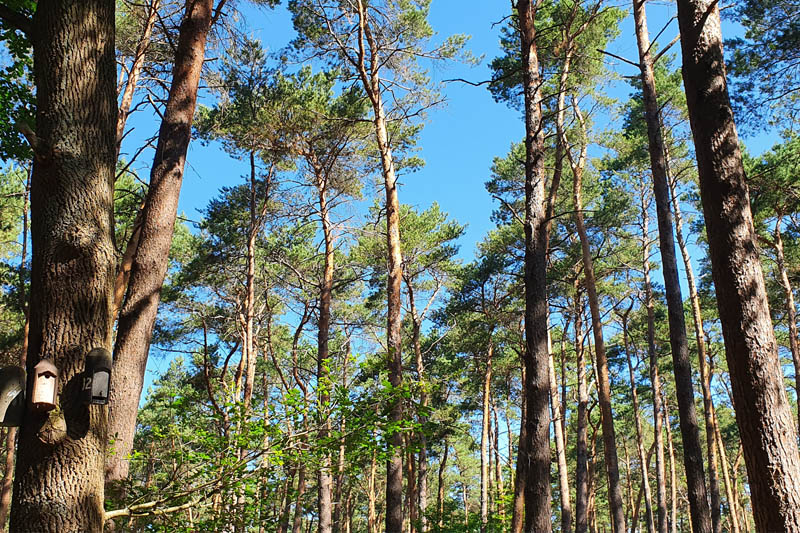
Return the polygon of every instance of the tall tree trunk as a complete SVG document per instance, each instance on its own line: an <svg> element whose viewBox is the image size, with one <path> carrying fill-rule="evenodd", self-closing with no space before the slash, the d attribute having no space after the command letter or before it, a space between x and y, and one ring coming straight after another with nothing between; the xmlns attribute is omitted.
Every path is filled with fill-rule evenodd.
<svg viewBox="0 0 800 533"><path fill-rule="evenodd" d="M320 212L320 220L324 241L324 267L320 293L318 325L317 360L317 380L318 398L323 418L320 422L319 438L323 442L327 440L331 429L328 408L330 401L330 362L329 345L332 291L334 271L334 244L327 198L327 180L323 177L321 172L317 172L318 201ZM332 533L332 493L331 456L324 450L318 473L318 533Z"/></svg>
<svg viewBox="0 0 800 533"><path fill-rule="evenodd" d="M547 349L547 323L548 311L546 285L547 228L545 213L544 163L541 83L537 44L536 15L540 0L520 0L517 4L521 41L525 114L526 150L525 175L525 341L524 362L526 369L525 387L526 391L525 445L519 448L525 454L521 464L524 470L525 517L524 526L526 533L547 533L551 531L551 500L549 428L549 359Z"/></svg>
<svg viewBox="0 0 800 533"><path fill-rule="evenodd" d="M370 69L362 60L359 73L365 91L371 102L374 116L373 121L384 181L385 197L387 247L388 251L387 266L387 365L390 384L393 390L389 416L389 423L396 425L403 420L403 405L398 393L402 383L402 342L401 338L402 320L401 284L402 280L402 259L399 229L399 204L395 166L387 129L387 120L383 104L379 74L379 64L382 60L377 54L371 32L366 6L362 0L358 0L359 22L358 30L361 49L368 50ZM386 533L402 533L403 523L403 461L401 449L403 444L402 434L397 430L389 436L389 451L387 460L386 503Z"/></svg>
<svg viewBox="0 0 800 533"><path fill-rule="evenodd" d="M425 310L420 314L417 310L415 299L415 292L410 280L406 279L412 325L412 344L415 356L415 363L418 381L421 385L420 404L424 411L429 405L429 398L425 384L425 371L421 343L421 331ZM418 436L420 449L418 455L418 462L416 486L417 496L415 503L417 507L414 513L418 513L422 533L428 533L428 525L426 513L427 509L428 490L427 475L428 470L427 439L425 431L421 431ZM428 419L427 414L420 414L419 423L424 427Z"/></svg>
<svg viewBox="0 0 800 533"><path fill-rule="evenodd" d="M549 374L551 395L550 400L551 412L555 438L559 478L559 488L561 508L561 532L566 533L572 533L572 511L570 499L570 492L566 454L565 440L562 423L562 413L552 351L552 344L549 328L547 334L549 357Z"/></svg>
<svg viewBox="0 0 800 533"><path fill-rule="evenodd" d="M369 473L368 486L368 529L369 533L377 533L378 529L378 521L376 513L376 471L377 467L376 462L376 452L373 450Z"/></svg>
<svg viewBox="0 0 800 533"><path fill-rule="evenodd" d="M521 407L519 437L515 467L514 486L514 490L512 504L512 524L511 529L512 533L522 533L524 524L525 506L525 459L528 455L524 452L527 440L526 417L526 408L527 404L526 393L526 374L525 365L523 362L521 370Z"/></svg>
<svg viewBox="0 0 800 533"><path fill-rule="evenodd" d="M444 527L444 499L445 491L444 476L446 469L449 450L449 443L447 438L445 436L443 447L443 451L438 470L437 510L438 521L437 525L440 530Z"/></svg>
<svg viewBox="0 0 800 533"><path fill-rule="evenodd" d="M595 342L596 368L598 375L598 396L600 404L604 454L608 483L608 496L610 512L612 519L612 530L616 533L624 533L626 529L622 493L620 484L618 460L611 402L611 391L608 370L608 366L603 337L600 307L588 237L583 219L581 191L582 174L586 158L586 142L582 140L579 160L575 163L570 151L567 152L572 164L574 177L573 192L576 225L581 244L586 289L588 296L591 315L592 329ZM583 120L580 110L576 104L575 113L583 128Z"/></svg>
<svg viewBox="0 0 800 533"><path fill-rule="evenodd" d="M655 84L644 0L633 0L634 14L639 52L643 95L658 225L660 247L668 312L668 319L681 431L683 443L684 460L687 482L687 493L690 506L693 528L696 533L712 533L712 523L706 492L702 450L694 401L694 392L682 300L675 249L663 136L660 125L657 95Z"/></svg>
<svg viewBox="0 0 800 533"><path fill-rule="evenodd" d="M696 343L704 407L704 416L708 453L709 475L709 490L710 494L712 526L715 533L719 533L721 529L719 480L716 441L714 437L714 409L711 391L711 372L707 357L700 300L698 295L690 256L683 235L681 210L673 181L669 176L669 149L665 145L665 155L667 159L667 170L673 209L675 214L675 222L676 238L683 259L692 310L694 330Z"/></svg>
<svg viewBox="0 0 800 533"><path fill-rule="evenodd" d="M677 475L672 432L669 406L666 395L662 389L662 400L664 411L664 418L667 435L670 476L670 501L671 503L670 518L671 529L672 533L677 533L677 501L678 497L677 488Z"/></svg>
<svg viewBox="0 0 800 533"><path fill-rule="evenodd" d="M36 134L31 136L34 158L31 186L31 230L32 256L29 341L27 357L28 399L34 379L33 367L42 359L49 359L59 368L57 409L46 413L28 411L19 431L19 446L11 512L11 531L59 532L102 531L104 514L103 468L107 435L107 410L103 407L83 405L78 386L86 352L95 347L110 348L112 332L111 312L115 255L113 243L113 192L115 157L116 100L115 96L114 3L109 0L88 0L84 2L40 2L33 18L34 77L36 88Z"/></svg>
<svg viewBox="0 0 800 533"><path fill-rule="evenodd" d="M656 454L657 507L656 520L658 533L667 533L668 524L665 464L663 436L661 383L659 374L658 357L655 341L655 317L654 304L650 274L650 247L648 203L643 185L642 194L642 245L642 254L647 322L647 340L650 378L653 397L654 443Z"/></svg>
<svg viewBox="0 0 800 533"><path fill-rule="evenodd" d="M577 278L575 284L575 345L578 388L577 425L576 454L576 471L575 475L576 481L576 533L587 533L588 524L589 482L588 469L588 402L589 398L586 374L586 368L585 353L583 345L584 339L582 320L583 312L583 305L579 289Z"/></svg>
<svg viewBox="0 0 800 533"><path fill-rule="evenodd" d="M153 328L160 299L160 291L166 274L186 156L191 136L191 130L207 36L211 26L213 0L187 0L176 49L170 90L160 129L147 197L142 216L141 236L133 260L127 294L118 321L109 414L109 433L114 439L114 453L108 458L106 468L106 483L125 479L129 470L128 457L132 448L135 424Z"/></svg>
<svg viewBox="0 0 800 533"><path fill-rule="evenodd" d="M649 533L653 533L655 529L654 519L652 509L652 500L648 472L648 462L645 453L643 438L643 433L639 411L638 394L634 369L629 348L628 335L628 314L622 315L623 341L631 385L632 401L637 442L637 451L641 466L642 482L642 490L644 493L646 517L647 528ZM635 520L631 527L636 527L637 523Z"/></svg>
<svg viewBox="0 0 800 533"><path fill-rule="evenodd" d="M785 260L783 243L781 234L782 218L782 214L779 213L775 225L775 229L773 235L772 245L776 252L776 261L779 272L780 280L785 296L785 303L786 319L789 330L789 341L795 372L795 390L798 398L800 398L800 343L798 340L798 331L796 315L796 310L792 287L789 279ZM798 419L797 428L799 434L800 432L800 407L798 407Z"/></svg>
<svg viewBox="0 0 800 533"><path fill-rule="evenodd" d="M733 394L751 491L756 529L760 531L800 530L800 457L796 442L796 430L784 386L756 241L739 144L727 90L718 3L711 0L678 0L678 16L683 54L683 76L698 167L700 188L717 300Z"/></svg>
<svg viewBox="0 0 800 533"><path fill-rule="evenodd" d="M502 527L505 527L506 516L505 507L505 492L502 468L502 462L499 447L499 419L496 405L492 406L494 422L494 441L495 463L495 476L496 480L495 501L495 512L500 516Z"/></svg>
<svg viewBox="0 0 800 533"><path fill-rule="evenodd" d="M726 454L719 430L715 420L713 431L720 453L720 457L722 465L723 479L726 492L726 497L728 501L730 524L731 522L731 533L739 533L740 529L736 498L734 493L736 489L732 484L727 461Z"/></svg>
<svg viewBox="0 0 800 533"><path fill-rule="evenodd" d="M306 474L306 467L304 462L300 464L298 476L298 486L294 504L294 511L292 533L301 533L302 529L302 521L304 512L303 505L303 496L305 492L306 486L305 478Z"/></svg>
<svg viewBox="0 0 800 533"><path fill-rule="evenodd" d="M494 346L492 338L492 331L490 330L488 337L488 344L482 391L482 425L480 450L481 462L480 503L481 522L480 529L481 533L486 533L487 531L489 516L489 474L490 464L489 452L490 404L492 369Z"/></svg>

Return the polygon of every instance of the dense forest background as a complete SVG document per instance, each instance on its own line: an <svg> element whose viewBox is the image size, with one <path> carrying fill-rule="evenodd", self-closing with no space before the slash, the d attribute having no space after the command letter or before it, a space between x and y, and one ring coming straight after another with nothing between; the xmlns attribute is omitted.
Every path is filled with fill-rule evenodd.
<svg viewBox="0 0 800 533"><path fill-rule="evenodd" d="M421 0L92 0L87 2L3 0L0 20L0 363L28 368L30 395L33 364L50 358L60 370L58 406L48 413L28 411L20 429L4 427L0 527L18 531L183 531L370 533L601 531L695 532L800 531L800 459L798 452L800 353L795 296L800 279L799 3L795 0L740 1L729 5L694 1L520 0L509 5ZM75 400L84 354L98 345L114 353L109 407L86 406Z"/></svg>

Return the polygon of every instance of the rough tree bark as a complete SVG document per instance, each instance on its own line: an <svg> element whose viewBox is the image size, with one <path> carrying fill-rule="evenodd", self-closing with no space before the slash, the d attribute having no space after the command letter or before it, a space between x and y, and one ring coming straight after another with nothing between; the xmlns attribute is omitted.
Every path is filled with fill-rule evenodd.
<svg viewBox="0 0 800 533"><path fill-rule="evenodd" d="M551 531L551 500L549 428L549 360L547 348L547 307L546 280L547 228L545 213L544 161L541 83L537 43L536 15L540 0L520 0L517 5L521 45L526 138L525 187L525 273L525 348L524 355L526 400L525 445L520 444L520 454L524 453L523 460L518 462L524 469L516 474L524 477L525 512L524 529L527 533L547 533Z"/></svg>
<svg viewBox="0 0 800 533"><path fill-rule="evenodd" d="M718 4L712 0L679 0L677 4L683 56L683 77L698 166L699 182L718 308L725 344L737 422L740 430L751 493L756 529L760 531L800 531L800 457L796 444L793 418L784 387L755 235L737 134L727 90Z"/></svg>
<svg viewBox="0 0 800 533"><path fill-rule="evenodd" d="M671 348L672 353L687 484L687 494L694 533L712 533L712 522L706 492L702 450L694 401L694 392L682 300L675 249L669 187L667 175L663 136L659 118L659 108L655 83L644 0L633 0L634 15L639 53L643 96L659 234L659 239L665 287Z"/></svg>
<svg viewBox="0 0 800 533"><path fill-rule="evenodd" d="M117 114L115 82L114 2L110 0L88 0L84 2L39 2L32 22L37 110L37 134L29 136L35 153L31 189L31 226L32 258L29 343L27 356L28 398L33 384L33 366L46 357L59 368L57 409L46 413L29 411L19 431L19 446L11 512L11 531L40 533L103 531L103 470L107 433L107 409L102 407L83 405L79 391L85 353L94 347L110 347L112 331L111 311L114 269L113 222L113 191L115 160L115 130Z"/></svg>
<svg viewBox="0 0 800 533"><path fill-rule="evenodd" d="M166 273L186 155L191 136L191 129L206 41L213 19L213 0L187 0L176 51L170 90L160 129L147 197L143 210L141 232L132 265L126 298L120 313L114 350L114 364L109 416L109 435L114 438L113 452L108 458L106 468L106 483L126 478L129 466L127 458L132 448L135 424L153 328L160 299L160 292Z"/></svg>

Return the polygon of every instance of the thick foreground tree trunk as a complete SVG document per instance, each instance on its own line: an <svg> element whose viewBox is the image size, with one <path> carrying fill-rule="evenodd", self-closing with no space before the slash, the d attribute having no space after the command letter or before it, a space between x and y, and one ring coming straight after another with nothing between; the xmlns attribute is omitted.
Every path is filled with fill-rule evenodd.
<svg viewBox="0 0 800 533"><path fill-rule="evenodd" d="M32 265L29 345L27 359L29 399L36 364L46 357L58 367L58 407L48 413L28 411L19 433L19 447L11 513L11 531L19 532L51 533L102 531L104 512L103 470L107 433L107 410L101 406L84 406L79 390L86 352L95 347L110 347L112 330L111 312L114 269L113 220L112 216L115 150L116 103L114 41L114 2L110 0L88 0L81 2L52 1L39 3L33 20L34 72L37 94L37 126L31 194Z"/></svg>
<svg viewBox="0 0 800 533"><path fill-rule="evenodd" d="M696 152L702 201L718 307L723 332L737 420L747 468L757 531L800 531L800 463L792 414L785 391L758 252L737 134L727 91L718 4L710 0L678 0L678 11L683 57L683 76Z"/></svg>
<svg viewBox="0 0 800 533"><path fill-rule="evenodd" d="M551 531L551 497L549 429L549 356L547 348L547 330L548 310L546 288L547 227L545 213L544 162L541 85L536 37L536 16L539 0L520 0L517 5L520 27L523 67L523 85L525 108L526 151L525 178L525 346L524 356L526 400L525 443L520 443L520 454L524 453L522 461L524 480L525 510L524 529L526 533L547 533Z"/></svg>
<svg viewBox="0 0 800 533"><path fill-rule="evenodd" d="M160 299L160 291L166 274L186 156L191 136L191 129L207 36L211 26L213 0L188 0L180 31L172 76L172 82L160 130L147 197L142 216L141 234L132 265L127 295L120 314L114 351L114 364L109 416L109 434L113 439L113 450L108 459L106 469L106 483L126 478L129 466L127 459L132 448L136 419L153 328Z"/></svg>

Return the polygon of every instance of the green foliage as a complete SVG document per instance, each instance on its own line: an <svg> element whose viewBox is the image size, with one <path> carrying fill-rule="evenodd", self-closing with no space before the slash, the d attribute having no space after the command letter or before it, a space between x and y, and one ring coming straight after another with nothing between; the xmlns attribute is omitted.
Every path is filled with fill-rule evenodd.
<svg viewBox="0 0 800 533"><path fill-rule="evenodd" d="M0 160L13 160L22 161L30 159L32 155L30 147L20 134L16 124L23 123L34 129L35 101L33 89L33 60L31 46L27 36L0 19ZM35 0L9 0L5 3L7 8L27 17L31 17L35 9Z"/></svg>
<svg viewBox="0 0 800 533"><path fill-rule="evenodd" d="M800 109L800 14L800 3L796 0L744 0L734 4L730 17L745 27L745 37L728 40L725 45L733 51L730 58L731 71L734 76L732 92L733 101L737 104L740 117L752 128L759 129L768 124L778 124L790 128L797 122Z"/></svg>

